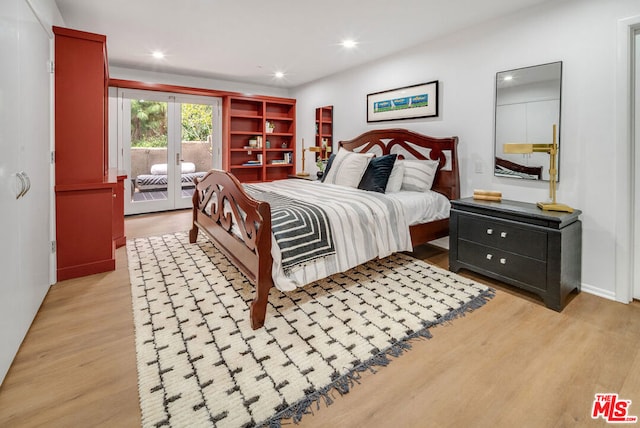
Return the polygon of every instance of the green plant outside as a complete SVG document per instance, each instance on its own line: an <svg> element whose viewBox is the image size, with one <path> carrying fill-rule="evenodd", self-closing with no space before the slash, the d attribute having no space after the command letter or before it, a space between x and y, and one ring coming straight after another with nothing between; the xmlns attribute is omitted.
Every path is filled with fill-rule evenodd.
<svg viewBox="0 0 640 428"><path fill-rule="evenodd" d="M167 147L167 127L168 119L166 102L135 100L131 100L131 147ZM181 115L182 141L206 141L212 132L212 106L199 104L181 104L182 108Z"/></svg>

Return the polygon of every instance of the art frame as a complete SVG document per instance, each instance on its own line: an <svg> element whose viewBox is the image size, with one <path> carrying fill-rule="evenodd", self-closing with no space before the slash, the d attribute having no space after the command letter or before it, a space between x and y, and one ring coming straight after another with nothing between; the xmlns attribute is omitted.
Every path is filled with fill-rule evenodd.
<svg viewBox="0 0 640 428"><path fill-rule="evenodd" d="M367 95L367 122L389 121L431 117L438 117L438 93L439 81L433 81L389 90L373 93Z"/></svg>

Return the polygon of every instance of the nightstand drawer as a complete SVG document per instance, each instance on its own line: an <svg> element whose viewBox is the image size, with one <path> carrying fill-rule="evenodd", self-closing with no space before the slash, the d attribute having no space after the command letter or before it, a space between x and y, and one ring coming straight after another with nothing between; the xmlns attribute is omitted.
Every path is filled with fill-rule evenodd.
<svg viewBox="0 0 640 428"><path fill-rule="evenodd" d="M541 290L546 290L546 282L547 266L545 262L526 257L513 253L462 239L458 239L458 260L464 262L506 278L518 281Z"/></svg>
<svg viewBox="0 0 640 428"><path fill-rule="evenodd" d="M517 227L507 222L488 219L477 216L460 215L458 226L458 238L484 245L509 252L543 261L547 260L547 233L529 228Z"/></svg>

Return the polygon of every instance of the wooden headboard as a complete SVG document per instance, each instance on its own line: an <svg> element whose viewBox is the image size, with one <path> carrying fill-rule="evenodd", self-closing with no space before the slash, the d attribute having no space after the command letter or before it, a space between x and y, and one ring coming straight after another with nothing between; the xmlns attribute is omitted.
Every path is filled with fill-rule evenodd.
<svg viewBox="0 0 640 428"><path fill-rule="evenodd" d="M460 195L460 184L457 154L457 148L458 138L454 136L445 138L435 138L404 129L395 128L368 131L353 139L339 142L339 146L351 151L360 152L371 152L377 155L397 154L399 159L429 159L439 161L438 169L431 189L436 191L451 199L458 199Z"/></svg>

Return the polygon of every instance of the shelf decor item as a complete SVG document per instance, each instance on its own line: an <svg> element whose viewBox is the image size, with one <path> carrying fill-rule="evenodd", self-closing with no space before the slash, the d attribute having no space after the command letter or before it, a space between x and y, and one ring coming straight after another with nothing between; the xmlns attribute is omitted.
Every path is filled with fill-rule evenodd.
<svg viewBox="0 0 640 428"><path fill-rule="evenodd" d="M439 83L437 80L431 82L414 85L391 90L378 92L367 95L367 122L375 122L430 117L438 117L438 87Z"/></svg>
<svg viewBox="0 0 640 428"><path fill-rule="evenodd" d="M267 134L268 133L273 133L275 129L275 123L270 121L266 121L265 124Z"/></svg>
<svg viewBox="0 0 640 428"><path fill-rule="evenodd" d="M556 200L557 155L558 151L556 132L556 124L552 125L552 144L516 143L508 143L504 144L504 152L512 154L528 154L538 152L549 153L550 157L550 162L549 173L550 177L549 182L549 191L551 202L538 202L537 206L541 209L546 211L573 212L573 208L565 204L559 203Z"/></svg>

